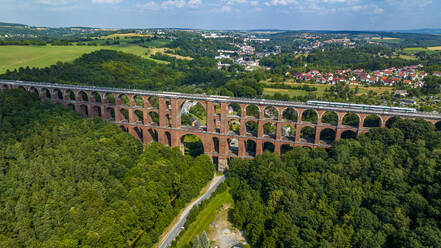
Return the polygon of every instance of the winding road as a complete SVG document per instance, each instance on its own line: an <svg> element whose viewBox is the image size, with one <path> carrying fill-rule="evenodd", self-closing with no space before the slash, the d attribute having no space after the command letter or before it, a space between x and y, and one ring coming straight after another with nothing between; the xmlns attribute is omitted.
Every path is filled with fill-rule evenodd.
<svg viewBox="0 0 441 248"><path fill-rule="evenodd" d="M168 231L168 232L161 241L159 248L166 248L170 246L174 239L175 239L182 229L193 206L198 205L199 205L201 201L206 199L210 197L211 195L217 188L225 179L224 175L220 176L216 176L211 180L210 185L207 191L201 196L188 205L184 210L179 217L179 219L176 223L171 230Z"/></svg>

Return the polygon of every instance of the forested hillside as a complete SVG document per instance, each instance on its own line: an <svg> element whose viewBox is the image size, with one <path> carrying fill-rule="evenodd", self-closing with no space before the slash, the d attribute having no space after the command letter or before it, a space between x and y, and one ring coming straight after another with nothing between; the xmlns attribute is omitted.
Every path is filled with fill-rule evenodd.
<svg viewBox="0 0 441 248"><path fill-rule="evenodd" d="M424 247L441 247L441 133L435 131L432 125L422 120L399 120L389 129L372 129L367 135L355 140L344 140L333 146L329 153L322 149L297 148L281 157L268 153L253 160L235 160L230 168L229 174L235 206L231 217L236 226L245 231L251 247L407 247L411 248Z"/></svg>
<svg viewBox="0 0 441 248"><path fill-rule="evenodd" d="M151 247L165 228L189 200L198 195L201 189L213 176L214 166L208 157L204 155L196 158L182 155L178 149L172 149L156 143L149 145L142 153L142 145L132 137L115 126L99 119L82 119L74 112L41 100L35 95L18 90L0 91L0 247Z"/></svg>

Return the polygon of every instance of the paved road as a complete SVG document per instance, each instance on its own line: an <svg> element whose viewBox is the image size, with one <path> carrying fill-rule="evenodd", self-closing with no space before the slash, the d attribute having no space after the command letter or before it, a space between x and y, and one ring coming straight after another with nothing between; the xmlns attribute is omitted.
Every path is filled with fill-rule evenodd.
<svg viewBox="0 0 441 248"><path fill-rule="evenodd" d="M180 216L178 221L173 227L166 235L164 239L162 241L159 246L159 248L166 248L170 246L172 242L177 236L180 232L186 221L191 209L196 205L199 205L202 200L209 198L212 193L216 190L220 183L221 183L225 180L225 176L221 175L223 176L215 176L211 182L208 190L204 194L187 206Z"/></svg>

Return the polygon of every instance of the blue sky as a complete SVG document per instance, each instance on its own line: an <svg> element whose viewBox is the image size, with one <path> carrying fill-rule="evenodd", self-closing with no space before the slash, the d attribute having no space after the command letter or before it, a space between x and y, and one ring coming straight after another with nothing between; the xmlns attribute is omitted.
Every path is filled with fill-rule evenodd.
<svg viewBox="0 0 441 248"><path fill-rule="evenodd" d="M339 30L379 30L429 28L441 28L441 0L221 0L217 1L209 0L0 0L0 21L21 23L30 25L55 27L66 26L82 26L112 28L142 28L167 27L217 29L289 29L293 30L304 29Z"/></svg>

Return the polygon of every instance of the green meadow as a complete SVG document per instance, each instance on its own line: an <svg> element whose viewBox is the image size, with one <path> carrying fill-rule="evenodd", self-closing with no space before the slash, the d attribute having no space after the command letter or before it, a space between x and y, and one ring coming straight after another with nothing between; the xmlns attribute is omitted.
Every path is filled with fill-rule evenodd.
<svg viewBox="0 0 441 248"><path fill-rule="evenodd" d="M103 49L110 49L133 54L147 59L154 60L146 56L148 49L136 45L104 46L52 46L49 45L45 46L0 46L0 73L4 73L7 69L12 70L22 67L34 67L43 68L54 64L59 61L64 62L72 61L84 54ZM164 61L155 60L156 62L163 63L168 63Z"/></svg>

